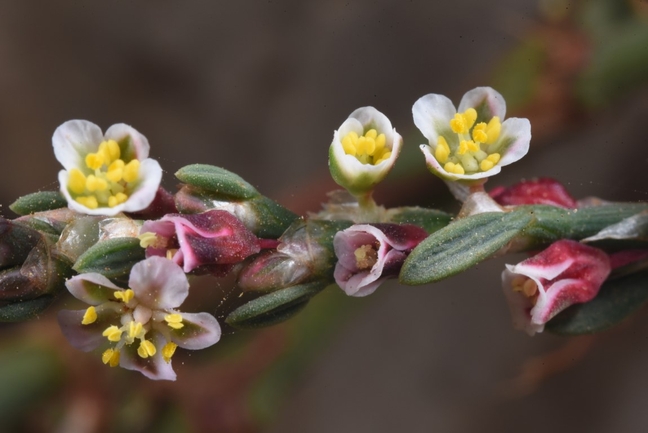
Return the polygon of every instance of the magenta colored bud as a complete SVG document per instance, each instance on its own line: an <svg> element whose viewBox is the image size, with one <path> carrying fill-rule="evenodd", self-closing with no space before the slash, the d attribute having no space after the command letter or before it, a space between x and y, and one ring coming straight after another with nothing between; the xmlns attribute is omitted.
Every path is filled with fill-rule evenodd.
<svg viewBox="0 0 648 433"><path fill-rule="evenodd" d="M542 178L533 180L522 181L508 188L498 187L490 191L489 195L500 205L527 205L538 204L555 206L570 209L576 208L577 204L573 197L569 194L564 186L554 179L546 178Z"/></svg>
<svg viewBox="0 0 648 433"><path fill-rule="evenodd" d="M238 219L228 212L219 210L212 210L198 214L169 214L156 221L146 221L141 228L140 234L150 232L156 234L156 239L147 246L146 256L171 256L174 262L183 267L184 272L189 272L200 266L228 265L240 262L247 257L260 251L259 239L247 229Z"/></svg>
<svg viewBox="0 0 648 433"><path fill-rule="evenodd" d="M508 264L502 274L503 286L511 311L514 327L523 330L532 335L536 332L542 332L545 324L557 314L573 304L588 302L594 298L611 271L610 261L606 253L596 248L588 246L572 240L559 240L540 253L514 266Z"/></svg>
<svg viewBox="0 0 648 433"><path fill-rule="evenodd" d="M334 239L334 245L335 253L338 259L334 274L336 283L345 291L346 295L359 297L366 296L374 292L382 282L388 278L397 276L408 254L423 240L428 236L427 232L418 226L406 224L357 224L337 233Z"/></svg>

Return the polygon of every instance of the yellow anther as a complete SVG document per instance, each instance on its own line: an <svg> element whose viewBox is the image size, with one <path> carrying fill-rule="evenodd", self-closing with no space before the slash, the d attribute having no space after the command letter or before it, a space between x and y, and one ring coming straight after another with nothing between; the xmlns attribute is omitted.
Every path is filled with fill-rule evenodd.
<svg viewBox="0 0 648 433"><path fill-rule="evenodd" d="M377 130L373 129L369 129L364 135L365 137L375 139L378 135Z"/></svg>
<svg viewBox="0 0 648 433"><path fill-rule="evenodd" d="M456 113L454 117L450 122L450 126L453 131L454 132L458 134L464 134L467 130L464 119L462 115L458 113Z"/></svg>
<svg viewBox="0 0 648 433"><path fill-rule="evenodd" d="M362 155L367 153L366 149L367 143L366 144L367 140L365 136L360 136L357 141L356 149L358 154Z"/></svg>
<svg viewBox="0 0 648 433"><path fill-rule="evenodd" d="M69 178L68 187L73 193L78 194L82 194L85 190L86 178L84 174L78 169L74 168L69 171Z"/></svg>
<svg viewBox="0 0 648 433"><path fill-rule="evenodd" d="M168 249L166 252L166 258L170 260L172 260L174 256L178 250L179 249Z"/></svg>
<svg viewBox="0 0 648 433"><path fill-rule="evenodd" d="M114 293L114 297L119 300L124 301L122 302L127 303L131 301L134 297L134 292L131 288L126 290L122 290L116 291Z"/></svg>
<svg viewBox="0 0 648 433"><path fill-rule="evenodd" d="M487 141L488 137L486 132L487 124L483 122L480 122L473 128L472 135L474 141L481 143L483 143Z"/></svg>
<svg viewBox="0 0 648 433"><path fill-rule="evenodd" d="M147 358L151 356L154 356L156 352L157 351L155 346L151 341L147 340L142 340L137 350L138 355L142 358Z"/></svg>
<svg viewBox="0 0 648 433"><path fill-rule="evenodd" d="M377 165L390 158L392 153L391 151L386 151L388 152L384 152L382 156L378 160L374 162L374 165Z"/></svg>
<svg viewBox="0 0 648 433"><path fill-rule="evenodd" d="M371 137L367 137L365 143L365 153L368 155L373 156L375 152L376 148L375 139Z"/></svg>
<svg viewBox="0 0 648 433"><path fill-rule="evenodd" d="M140 247L143 248L147 248L152 245L156 244L158 240L158 236L155 233L151 232L143 232L145 233L141 233L138 237L140 240Z"/></svg>
<svg viewBox="0 0 648 433"><path fill-rule="evenodd" d="M450 152L446 144L446 146L437 145L437 147L435 151L435 157L438 162L442 164L446 163Z"/></svg>
<svg viewBox="0 0 648 433"><path fill-rule="evenodd" d="M120 350L110 348L103 352L102 357L102 363L107 364L111 367L115 367L119 365L120 354Z"/></svg>
<svg viewBox="0 0 648 433"><path fill-rule="evenodd" d="M120 148L118 143L114 140L109 140L101 143L99 147L104 156L106 160L106 164L107 164L120 158Z"/></svg>
<svg viewBox="0 0 648 433"><path fill-rule="evenodd" d="M94 306L90 306L86 311L82 319L82 325L86 325L94 323L97 319L97 315L96 310Z"/></svg>
<svg viewBox="0 0 648 433"><path fill-rule="evenodd" d="M123 175L123 171L125 164L120 158L111 163L106 173L106 177L113 182L118 182L122 179Z"/></svg>
<svg viewBox="0 0 648 433"><path fill-rule="evenodd" d="M501 124L500 120L498 116L494 116L489 122L486 131L488 138L485 142L487 144L493 144L499 137L501 130Z"/></svg>
<svg viewBox="0 0 648 433"><path fill-rule="evenodd" d="M123 180L127 182L133 182L138 179L140 163L139 160L135 159L126 164L123 170Z"/></svg>
<svg viewBox="0 0 648 433"><path fill-rule="evenodd" d="M463 167L460 163L455 164L451 162L445 163L444 170L450 173L457 174L461 174L459 175L465 174L465 171Z"/></svg>
<svg viewBox="0 0 648 433"><path fill-rule="evenodd" d="M354 156L356 155L356 148L353 143L353 141L349 134L343 138L342 141L343 148L346 154L348 154Z"/></svg>
<svg viewBox="0 0 648 433"><path fill-rule="evenodd" d="M87 190L91 192L98 191L104 191L108 188L108 184L105 179L99 178L94 175L90 175L86 177L86 182L85 186Z"/></svg>
<svg viewBox="0 0 648 433"><path fill-rule="evenodd" d="M85 206L90 209L96 209L98 206L98 202L96 197L92 196L80 196L75 199L75 200L82 205Z"/></svg>
<svg viewBox="0 0 648 433"><path fill-rule="evenodd" d="M492 153L494 154L490 154L486 159L494 163L495 164L499 161L501 157L499 153Z"/></svg>
<svg viewBox="0 0 648 433"><path fill-rule="evenodd" d="M93 170L99 169L104 163L104 159L102 154L100 153L90 153L86 155L85 162L87 167Z"/></svg>
<svg viewBox="0 0 648 433"><path fill-rule="evenodd" d="M172 342L168 342L162 349L162 356L165 362L169 363L177 348L177 344L176 344Z"/></svg>
<svg viewBox="0 0 648 433"><path fill-rule="evenodd" d="M164 320L166 321L168 326L174 329L180 329L185 326L182 322L183 319L181 314L175 313L171 314L169 314L165 316Z"/></svg>
<svg viewBox="0 0 648 433"><path fill-rule="evenodd" d="M109 207L113 207L118 205L126 201L128 197L126 194L120 192L116 194L109 197L108 200L108 205Z"/></svg>
<svg viewBox="0 0 648 433"><path fill-rule="evenodd" d="M487 159L485 159L481 161L479 166L482 171L487 171L493 168L495 164L491 161Z"/></svg>
<svg viewBox="0 0 648 433"><path fill-rule="evenodd" d="M383 153L385 148L386 138L385 134L380 133L375 139L375 144L376 148L374 156L378 155Z"/></svg>
<svg viewBox="0 0 648 433"><path fill-rule="evenodd" d="M461 142L460 140L459 146L456 153L458 154L456 155L464 155L468 150L468 143L466 140L462 140Z"/></svg>
<svg viewBox="0 0 648 433"><path fill-rule="evenodd" d="M477 113L475 109L473 108L468 108L463 114L466 123L466 127L469 129L472 127L475 122L477 117Z"/></svg>
<svg viewBox="0 0 648 433"><path fill-rule="evenodd" d="M103 331L102 335L112 342L116 342L120 341L122 333L122 330L117 327L118 326L111 325Z"/></svg>
<svg viewBox="0 0 648 433"><path fill-rule="evenodd" d="M363 245L355 250L354 253L356 260L356 264L359 269L369 269L373 267L376 263L378 259L378 255L376 250L374 249L373 245Z"/></svg>
<svg viewBox="0 0 648 433"><path fill-rule="evenodd" d="M128 336L130 340L133 340L139 336L140 336L143 330L143 324L139 322L131 321L128 326Z"/></svg>
<svg viewBox="0 0 648 433"><path fill-rule="evenodd" d="M531 297L535 295L538 291L538 287L536 283L531 279L527 279L522 286L522 291L527 297Z"/></svg>

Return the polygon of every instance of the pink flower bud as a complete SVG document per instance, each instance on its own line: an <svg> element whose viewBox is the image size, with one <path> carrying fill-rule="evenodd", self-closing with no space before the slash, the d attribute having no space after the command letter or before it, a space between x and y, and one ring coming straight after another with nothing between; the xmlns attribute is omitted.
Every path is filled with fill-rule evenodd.
<svg viewBox="0 0 648 433"><path fill-rule="evenodd" d="M569 194L564 186L555 180L548 178L542 178L533 180L522 181L508 188L498 187L490 191L490 195L499 205L527 205L538 204L555 206L570 209L576 208L577 204L573 197Z"/></svg>
<svg viewBox="0 0 648 433"><path fill-rule="evenodd" d="M338 260L334 273L335 282L350 296L361 297L372 294L385 279L397 276L404 261L413 248L428 236L427 232L418 226L406 224L358 224L337 233L334 239L334 249Z"/></svg>
<svg viewBox="0 0 648 433"><path fill-rule="evenodd" d="M545 323L572 304L588 302L594 298L611 271L610 261L606 253L596 248L588 246L572 240L559 240L540 253L514 266L508 264L502 275L504 291L511 310L514 327L525 331L530 335L543 331Z"/></svg>
<svg viewBox="0 0 648 433"><path fill-rule="evenodd" d="M183 267L184 272L189 272L200 266L229 265L240 262L247 257L260 251L259 239L246 228L238 219L228 212L220 210L213 210L198 214L169 214L156 221L148 221L143 224L140 233L141 242L146 248L146 256L165 256L170 258L177 264Z"/></svg>

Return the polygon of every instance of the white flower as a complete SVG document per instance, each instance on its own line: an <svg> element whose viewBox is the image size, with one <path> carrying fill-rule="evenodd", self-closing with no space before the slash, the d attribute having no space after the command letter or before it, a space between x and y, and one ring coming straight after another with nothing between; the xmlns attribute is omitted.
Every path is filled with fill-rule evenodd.
<svg viewBox="0 0 648 433"><path fill-rule="evenodd" d="M154 199L162 177L162 170L157 161L148 158L149 146L148 140L134 128L124 124L116 124L111 126L104 135L98 126L85 120L71 120L60 125L53 134L52 140L55 156L64 168L59 174L60 190L67 200L70 208L78 212L93 215L115 215L121 212L135 212L145 209Z"/></svg>
<svg viewBox="0 0 648 433"><path fill-rule="evenodd" d="M367 193L386 176L393 166L402 146L402 138L392 126L388 118L373 107L363 107L354 111L334 133L333 140L329 150L329 167L334 180L354 195L362 195Z"/></svg>
<svg viewBox="0 0 648 433"><path fill-rule="evenodd" d="M528 152L531 136L531 129L529 119L511 118L504 120L507 105L501 94L489 87L478 87L466 93L459 104L458 113L450 100L443 95L429 94L420 98L413 107L414 122L430 143L421 145L427 165L431 172L446 180L461 181L468 183L483 183L487 178L500 172L501 167L512 163L520 159Z"/></svg>

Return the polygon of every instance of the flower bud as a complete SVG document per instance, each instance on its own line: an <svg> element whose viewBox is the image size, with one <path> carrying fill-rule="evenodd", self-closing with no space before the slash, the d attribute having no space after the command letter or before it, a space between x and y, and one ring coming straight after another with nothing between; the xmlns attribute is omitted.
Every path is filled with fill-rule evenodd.
<svg viewBox="0 0 648 433"><path fill-rule="evenodd" d="M506 188L500 186L490 191L489 195L500 205L527 205L538 204L555 206L573 210L577 207L577 203L562 184L553 179L547 178L540 178L538 179L522 181L510 187Z"/></svg>
<svg viewBox="0 0 648 433"><path fill-rule="evenodd" d="M544 325L558 313L573 304L587 302L593 299L608 276L611 269L609 258L603 251L571 240L559 240L538 254L516 265L507 265L502 274L503 287L512 315L514 327L525 331L530 335L543 331Z"/></svg>

